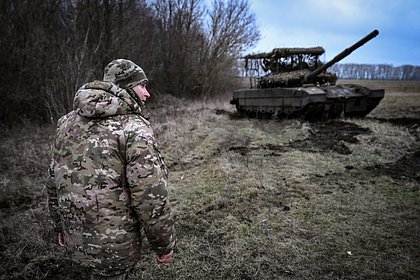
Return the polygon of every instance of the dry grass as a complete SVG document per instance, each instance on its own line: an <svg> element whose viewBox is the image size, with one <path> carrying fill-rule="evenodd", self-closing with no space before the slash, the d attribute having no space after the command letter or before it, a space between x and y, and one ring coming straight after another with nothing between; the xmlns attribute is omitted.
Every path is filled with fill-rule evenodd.
<svg viewBox="0 0 420 280"><path fill-rule="evenodd" d="M174 263L169 266L157 266L148 247L130 279L415 279L419 274L420 179L419 136L415 122L394 122L395 118L414 117L418 109L406 106L418 103L418 92L405 92L406 86L398 82L396 89L403 88L405 100L394 98L401 95L390 92L377 109L366 119L349 119L327 123L308 123L295 120L261 120L237 118L227 100L195 102L169 98L159 104L152 105L149 112L167 163L170 168L170 194L175 205L179 241ZM53 236L46 215L45 194L42 187L48 156L47 148L53 132L51 128L24 128L3 137L0 152L3 158L1 178L0 279L69 279L85 277L87 272L69 262L59 248L52 243ZM391 82L385 85L392 89Z"/></svg>

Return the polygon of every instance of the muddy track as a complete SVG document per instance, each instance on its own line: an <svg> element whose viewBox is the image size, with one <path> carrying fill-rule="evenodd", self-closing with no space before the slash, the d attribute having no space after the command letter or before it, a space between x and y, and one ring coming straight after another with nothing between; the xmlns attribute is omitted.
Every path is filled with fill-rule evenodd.
<svg viewBox="0 0 420 280"><path fill-rule="evenodd" d="M412 153L406 155L400 159L393 163L386 164L382 165L378 165L367 167L366 170L373 174L377 176L384 175L390 176L397 179L411 179L420 182L420 149Z"/></svg>
<svg viewBox="0 0 420 280"><path fill-rule="evenodd" d="M295 149L308 152L325 152L331 150L339 154L352 154L346 143L358 143L357 135L367 134L371 133L370 129L361 127L352 123L334 120L333 121L321 122L312 124L310 128L308 128L309 137L305 139L292 142L286 145L270 145L272 144L251 147L239 146L233 146L228 148L229 151L237 152L243 155L255 150L265 150L271 152L265 155L273 155L271 156L279 155L278 153Z"/></svg>
<svg viewBox="0 0 420 280"><path fill-rule="evenodd" d="M311 134L309 138L302 140L293 142L288 146L302 151L313 152L321 152L331 150L339 154L351 154L350 149L346 145L346 143L358 143L357 135L367 134L371 133L370 129L361 127L352 123L334 120L329 122L316 123L312 125Z"/></svg>
<svg viewBox="0 0 420 280"><path fill-rule="evenodd" d="M420 141L420 118L409 118L404 117L400 118L371 118L374 120L381 122L389 123L400 126L406 127L412 136L413 135L416 139L418 141Z"/></svg>
<svg viewBox="0 0 420 280"><path fill-rule="evenodd" d="M420 126L420 118L408 118L404 117L400 118L370 118L381 122L388 122L397 125L408 127L408 128L416 126L416 127Z"/></svg>

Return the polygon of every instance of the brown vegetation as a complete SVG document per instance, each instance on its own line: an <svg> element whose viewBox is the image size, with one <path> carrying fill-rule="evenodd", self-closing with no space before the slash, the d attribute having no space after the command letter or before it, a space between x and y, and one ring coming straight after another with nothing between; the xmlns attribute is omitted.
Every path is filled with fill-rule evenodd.
<svg viewBox="0 0 420 280"><path fill-rule="evenodd" d="M164 96L150 106L148 110L170 171L170 195L175 204L178 236L178 247L174 263L167 267L156 264L146 242L144 256L129 279L416 279L419 274L420 149L420 85L416 83L387 82L376 84L389 89L380 105L365 119L343 119L325 122L309 123L298 120L262 120L239 118L226 99L198 102ZM46 196L43 186L48 160L48 147L53 134L53 127L28 127L5 131L1 135L0 216L0 279L87 279L87 271L70 262L55 241L47 213Z"/></svg>

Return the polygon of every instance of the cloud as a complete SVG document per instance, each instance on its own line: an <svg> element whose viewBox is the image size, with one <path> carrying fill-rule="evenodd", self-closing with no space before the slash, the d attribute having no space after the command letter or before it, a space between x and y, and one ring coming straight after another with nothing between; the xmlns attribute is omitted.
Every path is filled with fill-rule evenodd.
<svg viewBox="0 0 420 280"><path fill-rule="evenodd" d="M326 49L326 59L330 59L338 53L351 45L376 28L380 31L380 35L357 50L342 62L371 63L391 63L396 65L405 64L420 64L420 57L417 48L420 43L420 0L395 0L391 1L375 0L250 0L251 8L255 13L262 33L262 39L252 51L268 51L276 47L309 47L321 45Z"/></svg>
<svg viewBox="0 0 420 280"><path fill-rule="evenodd" d="M360 1L336 0L332 1L328 0L307 0L306 6L311 7L307 9L309 15L313 15L316 17L324 19L328 19L336 23L340 23L353 24L356 22L364 22L370 18L365 8L364 10ZM315 11L315 13L311 13L311 11Z"/></svg>

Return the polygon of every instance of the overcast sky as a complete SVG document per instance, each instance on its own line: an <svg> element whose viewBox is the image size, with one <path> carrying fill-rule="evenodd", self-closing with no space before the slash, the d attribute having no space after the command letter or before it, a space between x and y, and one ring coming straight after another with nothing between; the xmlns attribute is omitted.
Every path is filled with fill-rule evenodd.
<svg viewBox="0 0 420 280"><path fill-rule="evenodd" d="M323 46L326 52L322 60L328 60L375 29L379 29L379 35L355 51L341 62L346 63L391 64L395 66L406 64L420 65L420 0L249 0L256 17L262 36L260 41L252 52L269 51L277 47L304 47Z"/></svg>

